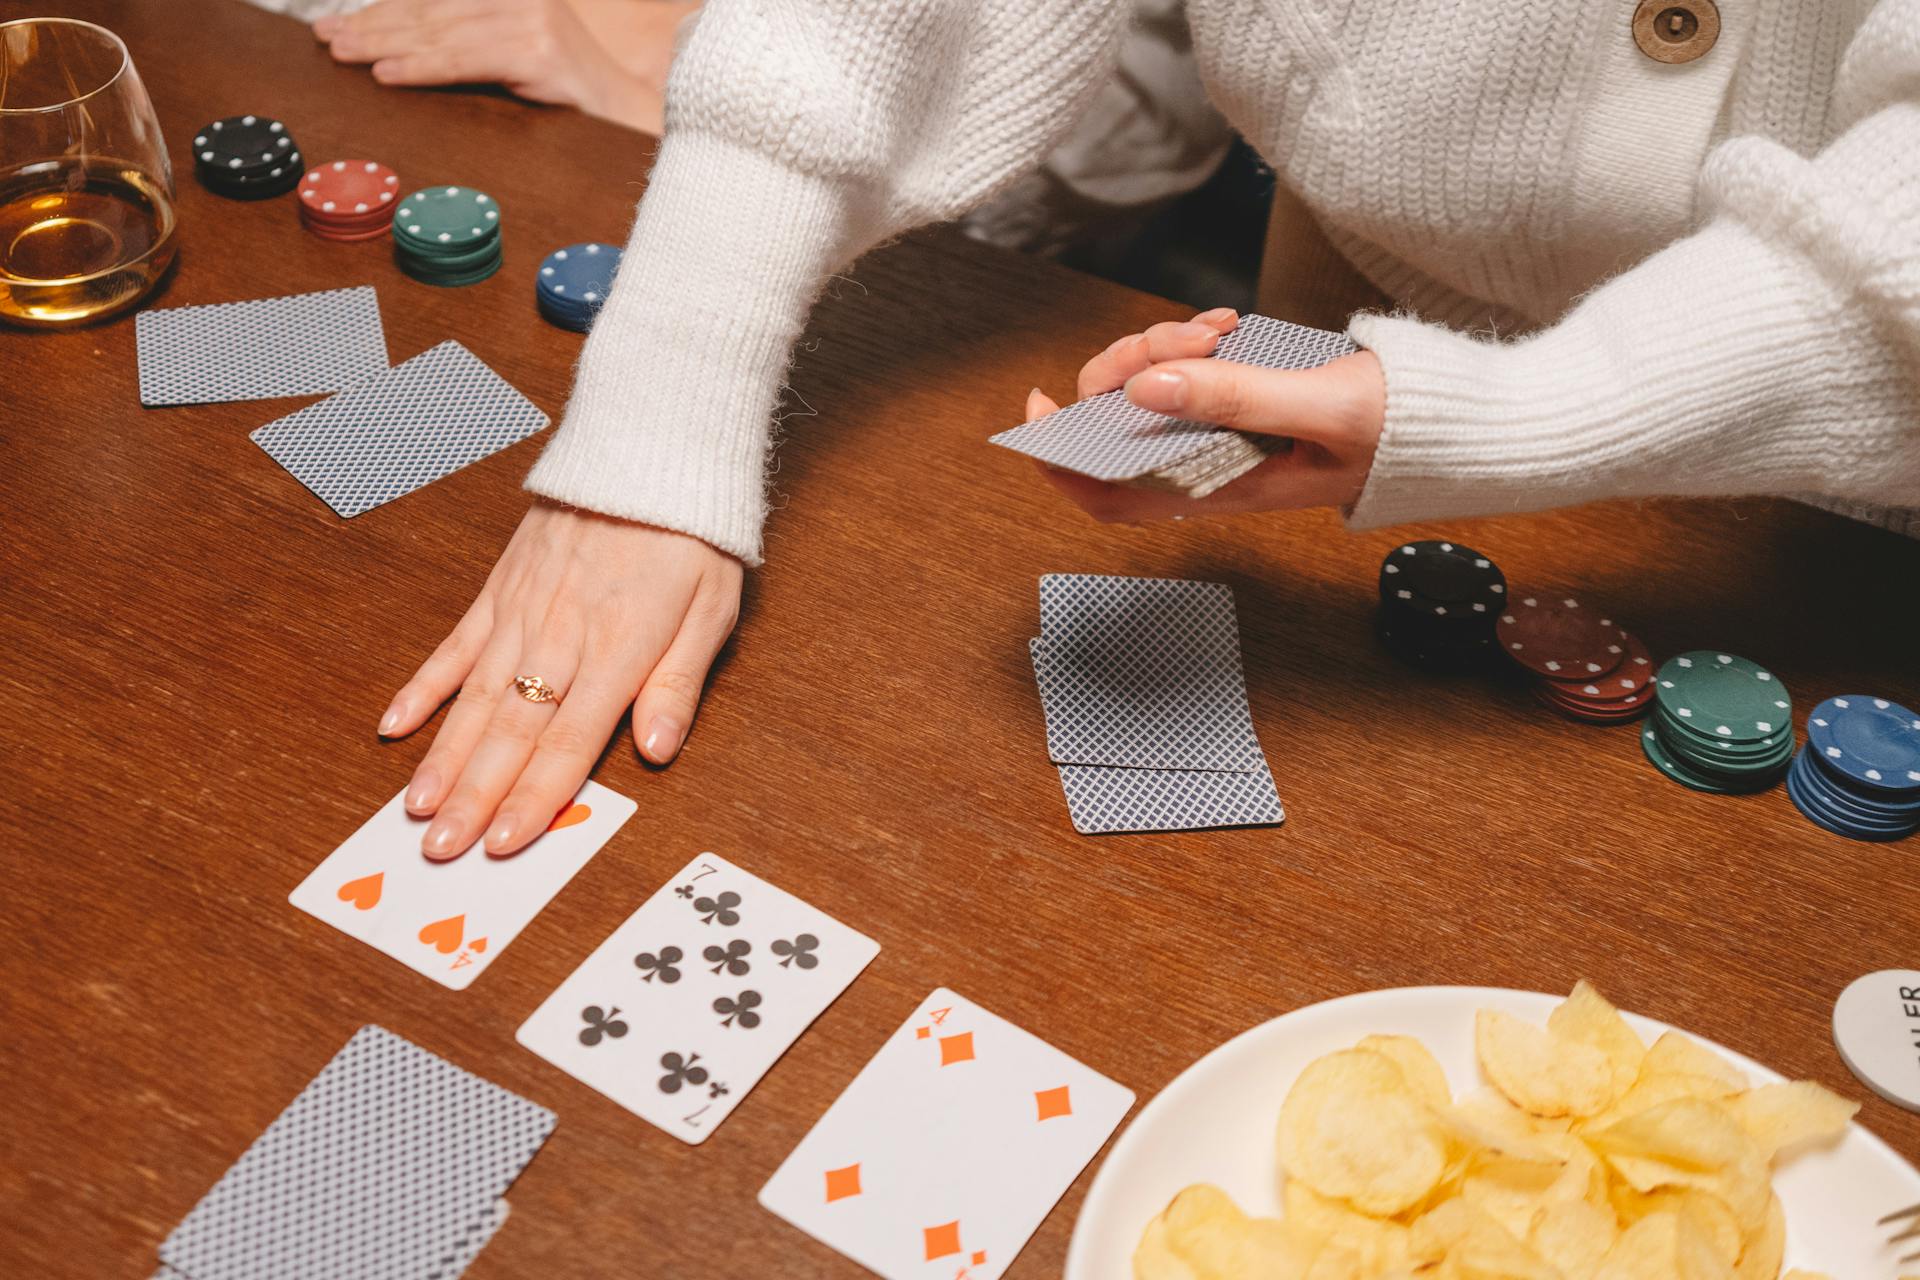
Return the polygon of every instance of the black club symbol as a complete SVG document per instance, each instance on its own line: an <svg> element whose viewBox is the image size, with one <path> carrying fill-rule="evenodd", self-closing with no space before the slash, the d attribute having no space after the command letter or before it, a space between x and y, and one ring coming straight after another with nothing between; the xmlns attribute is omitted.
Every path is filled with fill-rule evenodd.
<svg viewBox="0 0 1920 1280"><path fill-rule="evenodd" d="M694 1053L684 1056L674 1051L661 1056L660 1065L664 1072L657 1085L663 1093L675 1094L685 1085L699 1086L707 1082L709 1073L706 1068L696 1065L701 1055Z"/></svg>
<svg viewBox="0 0 1920 1280"><path fill-rule="evenodd" d="M742 1029L750 1029L758 1025L761 1020L760 1014L754 1011L762 1002L761 994L753 990L744 990L737 998L719 997L713 1003L714 1012L724 1015L720 1025L727 1027L737 1020Z"/></svg>
<svg viewBox="0 0 1920 1280"><path fill-rule="evenodd" d="M740 915L735 909L741 904L740 894L726 890L715 897L699 897L692 902L695 911L702 914L702 922L710 924L717 920L721 925L730 927L739 923Z"/></svg>
<svg viewBox="0 0 1920 1280"><path fill-rule="evenodd" d="M771 950L777 955L782 956L781 967L792 966L806 971L818 966L819 959L815 952L819 946L819 939L811 933L801 933L790 941L784 939L776 940L771 944Z"/></svg>
<svg viewBox="0 0 1920 1280"><path fill-rule="evenodd" d="M657 977L663 984L671 984L678 981L681 975L677 965L685 956L679 947L665 946L658 953L642 952L633 957L635 966L645 974L642 981L651 982Z"/></svg>
<svg viewBox="0 0 1920 1280"><path fill-rule="evenodd" d="M691 898L695 891L691 884L678 886L675 891L677 895L683 899Z"/></svg>
<svg viewBox="0 0 1920 1280"><path fill-rule="evenodd" d="M592 1047L600 1043L603 1037L614 1039L622 1038L629 1030L627 1023L616 1018L620 1011L618 1006L604 1011L600 1006L588 1006L582 1012L581 1016L586 1025L578 1034L578 1039L584 1046Z"/></svg>
<svg viewBox="0 0 1920 1280"><path fill-rule="evenodd" d="M724 948L718 945L710 945L703 949L704 960L714 963L711 972L718 974L723 969L732 976L745 976L750 970L750 964L744 957L751 952L751 943L743 939L736 939L729 942Z"/></svg>
<svg viewBox="0 0 1920 1280"><path fill-rule="evenodd" d="M716 1099L719 1097L728 1095L730 1091L724 1083L716 1081L709 1085L709 1099Z"/></svg>

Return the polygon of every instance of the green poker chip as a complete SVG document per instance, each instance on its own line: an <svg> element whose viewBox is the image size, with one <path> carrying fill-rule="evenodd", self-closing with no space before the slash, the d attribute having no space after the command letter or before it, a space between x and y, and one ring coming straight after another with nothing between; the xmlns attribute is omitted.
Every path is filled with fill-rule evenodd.
<svg viewBox="0 0 1920 1280"><path fill-rule="evenodd" d="M396 240L431 250L434 246L449 246L456 249L473 246L500 233L500 209L487 193L459 186L437 186L416 191L404 200L394 214L394 232Z"/></svg>
<svg viewBox="0 0 1920 1280"><path fill-rule="evenodd" d="M397 263L405 274L424 283L444 287L459 287L478 283L494 275L502 264L497 256L479 268L460 272L441 272L428 269L403 257Z"/></svg>
<svg viewBox="0 0 1920 1280"><path fill-rule="evenodd" d="M1790 694L1772 673L1747 659L1722 652L1703 650L1678 655L1664 663L1655 677L1656 701L1662 714L1691 734L1710 741L1750 744L1791 732L1792 714Z"/></svg>
<svg viewBox="0 0 1920 1280"><path fill-rule="evenodd" d="M1783 770L1777 766L1763 773L1748 775L1709 774L1670 753L1656 728L1649 726L1644 728L1640 736L1640 744L1645 757L1670 778L1692 789L1706 793L1728 795L1751 794L1768 789L1782 776Z"/></svg>

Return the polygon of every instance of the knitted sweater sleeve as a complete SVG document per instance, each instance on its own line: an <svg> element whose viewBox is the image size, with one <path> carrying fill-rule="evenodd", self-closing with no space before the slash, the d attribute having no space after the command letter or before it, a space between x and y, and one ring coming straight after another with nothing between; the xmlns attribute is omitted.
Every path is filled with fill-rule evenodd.
<svg viewBox="0 0 1920 1280"><path fill-rule="evenodd" d="M1042 160L1100 83L1115 54L1125 9L1111 0L709 0L675 61L668 86L666 135L629 236L620 273L586 343L565 419L526 481L529 490L569 504L692 534L752 564L759 563L770 421L793 344L829 275L880 240L919 224L958 215Z"/></svg>
<svg viewBox="0 0 1920 1280"><path fill-rule="evenodd" d="M1348 517L1354 527L1554 507L1609 496L1788 494L1920 508L1920 0L1880 0L1853 38L1840 67L1833 116L1841 130L1819 153L1804 158L1764 138L1735 137L1710 152L1702 177L1703 226L1590 293L1557 324L1515 342L1483 342L1405 317L1356 316L1349 334L1380 357L1388 385L1386 423L1369 481Z"/></svg>

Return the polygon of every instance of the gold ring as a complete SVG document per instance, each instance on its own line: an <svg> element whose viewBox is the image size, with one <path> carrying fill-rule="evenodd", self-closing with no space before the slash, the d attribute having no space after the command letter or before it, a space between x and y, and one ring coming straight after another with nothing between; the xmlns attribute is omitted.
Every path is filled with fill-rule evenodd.
<svg viewBox="0 0 1920 1280"><path fill-rule="evenodd" d="M531 675L523 675L514 680L513 685L519 695L529 701L537 703L558 702L560 694L540 677Z"/></svg>

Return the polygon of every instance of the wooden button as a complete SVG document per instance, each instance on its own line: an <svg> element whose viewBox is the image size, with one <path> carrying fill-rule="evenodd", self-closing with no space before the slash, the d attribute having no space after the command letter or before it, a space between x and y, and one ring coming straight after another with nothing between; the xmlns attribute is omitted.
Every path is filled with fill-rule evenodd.
<svg viewBox="0 0 1920 1280"><path fill-rule="evenodd" d="M1640 0L1631 25L1635 41L1642 54L1662 63L1679 64L1693 61L1708 52L1716 42L1720 31L1720 19L1714 0Z"/></svg>

